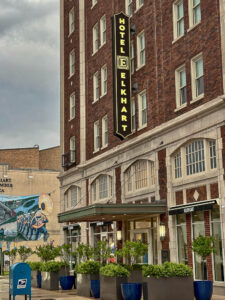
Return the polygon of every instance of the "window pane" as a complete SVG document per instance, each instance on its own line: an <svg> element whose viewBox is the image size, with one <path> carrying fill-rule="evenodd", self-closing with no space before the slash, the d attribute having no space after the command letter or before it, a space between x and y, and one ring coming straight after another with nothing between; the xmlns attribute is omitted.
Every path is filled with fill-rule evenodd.
<svg viewBox="0 0 225 300"><path fill-rule="evenodd" d="M78 195L77 196L78 192L78 188L76 187L75 187L71 189L71 206L74 207L77 205L77 201Z"/></svg>
<svg viewBox="0 0 225 300"><path fill-rule="evenodd" d="M203 141L195 141L187 146L186 147L186 169L187 175L190 175L205 171L204 151L204 145Z"/></svg>
<svg viewBox="0 0 225 300"><path fill-rule="evenodd" d="M136 128L136 124L135 109L135 101L136 100L132 99L131 111L132 119L132 130L135 130Z"/></svg>
<svg viewBox="0 0 225 300"><path fill-rule="evenodd" d="M108 196L107 181L107 176L101 176L99 179L99 198L102 199L107 198Z"/></svg>
<svg viewBox="0 0 225 300"><path fill-rule="evenodd" d="M197 78L201 76L203 76L203 59L202 58L196 61L196 76Z"/></svg>
<svg viewBox="0 0 225 300"><path fill-rule="evenodd" d="M146 187L147 187L148 183L147 182L147 161L139 161L134 164L135 173L135 187L136 189L140 189Z"/></svg>
<svg viewBox="0 0 225 300"><path fill-rule="evenodd" d="M174 159L175 167L175 178L179 178L182 177L181 161L181 153L180 151L175 155Z"/></svg>
<svg viewBox="0 0 225 300"><path fill-rule="evenodd" d="M201 20L201 9L200 4L196 6L193 8L193 24L196 24L200 22Z"/></svg>
<svg viewBox="0 0 225 300"><path fill-rule="evenodd" d="M187 244L187 240L186 221L186 215L181 214L183 215L177 215L177 241L178 257L179 263L187 264L188 262Z"/></svg>

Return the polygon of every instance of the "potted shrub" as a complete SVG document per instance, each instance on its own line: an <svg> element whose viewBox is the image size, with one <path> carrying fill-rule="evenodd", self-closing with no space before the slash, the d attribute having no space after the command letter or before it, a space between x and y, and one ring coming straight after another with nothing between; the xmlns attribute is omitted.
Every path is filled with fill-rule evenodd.
<svg viewBox="0 0 225 300"><path fill-rule="evenodd" d="M99 280L99 270L101 265L100 263L95 261L91 261L87 260L87 261L80 264L75 267L75 272L77 275L77 294L81 296L88 297L92 296L91 295L91 280Z"/></svg>
<svg viewBox="0 0 225 300"><path fill-rule="evenodd" d="M214 237L200 236L199 237L195 239L192 243L192 249L195 253L201 257L201 261L203 280L195 280L194 283L194 291L196 299L197 300L210 300L212 296L213 290L213 282L209 280L207 280L207 266L206 261L207 257L216 252L214 245L215 239Z"/></svg>
<svg viewBox="0 0 225 300"><path fill-rule="evenodd" d="M125 268L123 266L116 264L112 263L107 265L100 268L100 292L101 300L121 300L123 299L121 291L121 284L126 283L127 283L127 278L129 275L129 271Z"/></svg>
<svg viewBox="0 0 225 300"><path fill-rule="evenodd" d="M27 262L29 265L31 269L31 286L37 288L41 288L41 272L40 268L42 264L41 262Z"/></svg>
<svg viewBox="0 0 225 300"><path fill-rule="evenodd" d="M59 288L59 272L62 266L61 262L49 261L50 262L43 263L40 268L41 272L42 282L42 287L43 289L52 290L58 290Z"/></svg>
<svg viewBox="0 0 225 300"><path fill-rule="evenodd" d="M67 290L72 289L73 284L74 286L74 282L75 280L74 275L71 276L70 273L69 263L67 262L71 261L71 257L72 253L71 250L72 246L69 244L65 244L61 246L60 247L60 257L62 262L61 267L60 273L59 275L59 279L61 287L63 290Z"/></svg>
<svg viewBox="0 0 225 300"><path fill-rule="evenodd" d="M5 255L8 255L10 260L10 265L13 265L17 255L17 248L13 248L15 249L5 251Z"/></svg>
<svg viewBox="0 0 225 300"><path fill-rule="evenodd" d="M17 252L19 256L21 261L24 262L28 259L28 257L32 255L34 253L31 248L23 246L20 246L17 250Z"/></svg>
<svg viewBox="0 0 225 300"><path fill-rule="evenodd" d="M147 265L143 266L143 277L144 275L143 292L144 300L182 300L193 300L194 298L193 283L192 270L188 265L166 262L162 265Z"/></svg>

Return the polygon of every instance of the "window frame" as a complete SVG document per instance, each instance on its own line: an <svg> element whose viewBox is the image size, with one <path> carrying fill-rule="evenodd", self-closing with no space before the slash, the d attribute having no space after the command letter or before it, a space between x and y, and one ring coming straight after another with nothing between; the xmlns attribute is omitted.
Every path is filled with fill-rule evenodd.
<svg viewBox="0 0 225 300"><path fill-rule="evenodd" d="M105 64L101 69L101 97L105 96L107 93L107 84L108 74L107 65Z"/></svg>
<svg viewBox="0 0 225 300"><path fill-rule="evenodd" d="M99 120L95 122L94 123L94 153L100 150L100 127Z"/></svg>
<svg viewBox="0 0 225 300"><path fill-rule="evenodd" d="M183 65L179 66L175 71L175 78L176 96L176 109L180 109L187 106L187 84L186 67L184 63ZM186 85L185 85L181 87L180 80L180 75L182 71L185 71L185 77ZM185 88L186 90L186 103L185 101L182 105L181 102L181 89L182 89Z"/></svg>
<svg viewBox="0 0 225 300"><path fill-rule="evenodd" d="M125 0L125 4L126 8L125 10L127 15L130 17L132 17L133 13L133 0ZM130 12L130 6L131 8L131 15Z"/></svg>
<svg viewBox="0 0 225 300"><path fill-rule="evenodd" d="M134 47L134 43L135 42L131 41L130 46L130 66L131 74L133 74L135 70L135 62Z"/></svg>
<svg viewBox="0 0 225 300"><path fill-rule="evenodd" d="M145 67L146 61L146 49L145 34L144 30L138 34L137 37L137 70L143 67L144 65ZM141 43L142 45L141 41L142 37L144 37L144 47L142 50ZM143 51L144 62L141 63L141 54Z"/></svg>
<svg viewBox="0 0 225 300"><path fill-rule="evenodd" d="M75 15L74 6L69 12L69 37L75 30ZM71 28L72 26L72 30Z"/></svg>
<svg viewBox="0 0 225 300"><path fill-rule="evenodd" d="M93 55L98 51L99 47L99 34L98 23L96 23L93 27L92 31L93 39Z"/></svg>
<svg viewBox="0 0 225 300"><path fill-rule="evenodd" d="M106 114L102 119L102 149L108 146L108 117ZM107 135L107 139L106 137Z"/></svg>
<svg viewBox="0 0 225 300"><path fill-rule="evenodd" d="M201 23L202 18L201 5L201 0L199 1L200 11L200 20L198 22L194 22L194 10L196 6L194 8L193 1L194 0L189 0L188 5L189 3L189 30L190 30L196 26Z"/></svg>
<svg viewBox="0 0 225 300"><path fill-rule="evenodd" d="M70 120L74 119L75 117L75 92L73 92L70 96ZM74 114L73 112L74 110Z"/></svg>
<svg viewBox="0 0 225 300"><path fill-rule="evenodd" d="M138 94L138 112L139 118L138 122L139 126L138 128L139 130L143 128L147 127L147 118L148 120L147 116L147 97L146 90L144 90ZM143 124L143 111L146 110L146 123ZM143 100L143 95L145 95L146 107L145 109L143 109L143 105L142 98Z"/></svg>
<svg viewBox="0 0 225 300"><path fill-rule="evenodd" d="M179 19L178 18L178 6L182 1L183 5L184 5L183 1L184 0L178 0L173 3L173 33L174 41L184 36L185 32L184 15L184 6L183 7L183 17ZM178 27L179 29L178 23L183 20L183 34L178 35Z"/></svg>
<svg viewBox="0 0 225 300"><path fill-rule="evenodd" d="M90 8L93 8L98 2L98 0L92 0L92 7Z"/></svg>
<svg viewBox="0 0 225 300"><path fill-rule="evenodd" d="M113 180L112 176L106 174L102 174L100 175L92 181L91 186L91 199L92 203L99 202L103 202L107 200L107 199L111 199L113 194ZM100 185L100 179L104 177L105 178L106 178L107 193L106 197L100 198L100 192L101 194Z"/></svg>
<svg viewBox="0 0 225 300"><path fill-rule="evenodd" d="M144 1L145 0L136 0L136 11L137 11L142 7L144 6ZM142 1L143 3L140 4L140 1Z"/></svg>
<svg viewBox="0 0 225 300"><path fill-rule="evenodd" d="M135 98L133 98L135 97L131 98L131 128L132 132L135 132L136 130L136 107Z"/></svg>
<svg viewBox="0 0 225 300"><path fill-rule="evenodd" d="M73 76L75 73L75 51L74 49L70 52L69 57L69 78Z"/></svg>
<svg viewBox="0 0 225 300"><path fill-rule="evenodd" d="M97 70L93 76L93 102L97 102L100 98L100 94L99 79L99 73Z"/></svg>
<svg viewBox="0 0 225 300"><path fill-rule="evenodd" d="M191 61L191 74L192 92L192 99L191 103L192 103L201 99L204 97L205 86L204 81L204 74L205 76L204 69L204 64L203 55L204 54L200 53L199 54L192 58ZM196 65L197 61L201 60L199 59L202 59L203 69L203 75L197 78L196 71L197 70ZM203 78L203 93L197 95L197 86L196 81L200 79L202 76Z"/></svg>
<svg viewBox="0 0 225 300"><path fill-rule="evenodd" d="M107 28L106 19L106 15L103 15L100 20L100 47L102 47L105 43L106 45L106 34L107 30L106 32ZM105 29L103 26L105 23ZM105 35L105 40L104 38Z"/></svg>
<svg viewBox="0 0 225 300"><path fill-rule="evenodd" d="M70 137L70 163L72 163L72 164L76 162L76 140L75 136L71 136L73 137ZM75 152L72 152L73 151Z"/></svg>

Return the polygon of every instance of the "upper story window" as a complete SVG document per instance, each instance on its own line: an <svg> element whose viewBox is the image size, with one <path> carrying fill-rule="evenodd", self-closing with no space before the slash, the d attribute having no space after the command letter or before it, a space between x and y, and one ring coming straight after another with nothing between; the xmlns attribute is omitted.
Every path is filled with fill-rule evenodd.
<svg viewBox="0 0 225 300"><path fill-rule="evenodd" d="M132 127L132 131L135 131L136 129L136 113L135 104L135 100L136 99L132 98L131 103L131 114L132 124L131 122Z"/></svg>
<svg viewBox="0 0 225 300"><path fill-rule="evenodd" d="M96 72L93 77L93 100L94 102L98 100L99 100L99 72Z"/></svg>
<svg viewBox="0 0 225 300"><path fill-rule="evenodd" d="M112 177L107 175L101 175L95 179L91 185L91 190L92 202L96 202L95 201L107 199L112 197Z"/></svg>
<svg viewBox="0 0 225 300"><path fill-rule="evenodd" d="M139 128L145 127L147 124L147 104L146 95L146 91L141 92L138 96L139 112Z"/></svg>
<svg viewBox="0 0 225 300"><path fill-rule="evenodd" d="M154 163L147 160L139 160L134 163L126 170L125 175L125 180L126 192L132 192L147 188L155 184L155 176Z"/></svg>
<svg viewBox="0 0 225 300"><path fill-rule="evenodd" d="M75 116L75 93L74 93L70 95L70 120L74 118Z"/></svg>
<svg viewBox="0 0 225 300"><path fill-rule="evenodd" d="M181 107L185 105L186 105L187 101L187 96L186 71L185 67L184 65L180 67L175 71L175 75L176 93L176 100L177 108Z"/></svg>
<svg viewBox="0 0 225 300"><path fill-rule="evenodd" d="M200 22L201 22L201 5L200 0L189 0L189 26L192 27Z"/></svg>
<svg viewBox="0 0 225 300"><path fill-rule="evenodd" d="M69 33L70 35L73 31L74 33L75 25L75 21L74 8L72 8L69 13Z"/></svg>
<svg viewBox="0 0 225 300"><path fill-rule="evenodd" d="M133 13L133 5L132 1L134 0L125 0L126 8L126 14L131 17Z"/></svg>
<svg viewBox="0 0 225 300"><path fill-rule="evenodd" d="M174 30L174 40L178 38L183 35L184 35L184 13L183 4L183 0L179 1L176 1L173 5L173 12Z"/></svg>
<svg viewBox="0 0 225 300"><path fill-rule="evenodd" d="M98 1L99 0L92 0L92 7L96 5Z"/></svg>
<svg viewBox="0 0 225 300"><path fill-rule="evenodd" d="M141 66L145 65L145 36L143 31L142 33L140 33L137 37L137 64L138 68L143 67Z"/></svg>
<svg viewBox="0 0 225 300"><path fill-rule="evenodd" d="M183 176L188 176L205 172L209 172L209 171L217 168L216 153L216 140L196 140L183 146L177 151L173 158L174 160L174 175L175 179L185 177Z"/></svg>
<svg viewBox="0 0 225 300"><path fill-rule="evenodd" d="M107 147L108 145L108 119L107 115L103 117L102 120L102 147Z"/></svg>
<svg viewBox="0 0 225 300"><path fill-rule="evenodd" d="M93 54L97 51L99 46L98 33L98 22L93 28Z"/></svg>
<svg viewBox="0 0 225 300"><path fill-rule="evenodd" d="M103 95L107 94L107 67L106 65L102 67L101 70L101 96L105 96Z"/></svg>
<svg viewBox="0 0 225 300"><path fill-rule="evenodd" d="M104 15L100 20L100 44L101 46L106 43L106 16Z"/></svg>
<svg viewBox="0 0 225 300"><path fill-rule="evenodd" d="M144 4L144 0L136 0L136 10L140 9Z"/></svg>
<svg viewBox="0 0 225 300"><path fill-rule="evenodd" d="M75 72L75 53L73 49L70 53L69 58L69 76L71 77Z"/></svg>
<svg viewBox="0 0 225 300"><path fill-rule="evenodd" d="M202 54L199 54L191 60L191 66L192 84L192 100L196 100L203 97L204 95L204 78L203 59Z"/></svg>
<svg viewBox="0 0 225 300"><path fill-rule="evenodd" d="M77 206L77 205L80 201L80 194L81 192L79 187L77 186L73 186L69 188L64 195L65 207L65 209L69 208L73 208Z"/></svg>
<svg viewBox="0 0 225 300"><path fill-rule="evenodd" d="M135 69L134 60L134 44L135 43L131 42L130 51L130 61L131 73L134 73L134 67Z"/></svg>
<svg viewBox="0 0 225 300"><path fill-rule="evenodd" d="M75 160L76 154L76 147L75 140L75 136L74 136L70 138L70 162L73 163L77 160Z"/></svg>
<svg viewBox="0 0 225 300"><path fill-rule="evenodd" d="M100 149L100 132L99 121L96 121L94 124L94 152L99 151Z"/></svg>

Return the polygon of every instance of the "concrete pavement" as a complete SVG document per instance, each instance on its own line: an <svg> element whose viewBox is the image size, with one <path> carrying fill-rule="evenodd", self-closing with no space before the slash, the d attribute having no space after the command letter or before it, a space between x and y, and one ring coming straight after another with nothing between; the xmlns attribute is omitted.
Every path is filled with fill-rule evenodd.
<svg viewBox="0 0 225 300"><path fill-rule="evenodd" d="M88 300L92 299L93 300L93 298L81 297L76 295L76 290L64 291L61 290L57 291L49 291L41 289L32 288L32 299L43 300ZM0 300L9 300L9 282L8 277L0 277ZM223 296L214 296L213 295L212 300L225 300L225 295ZM24 300L24 296L16 296L16 300Z"/></svg>

